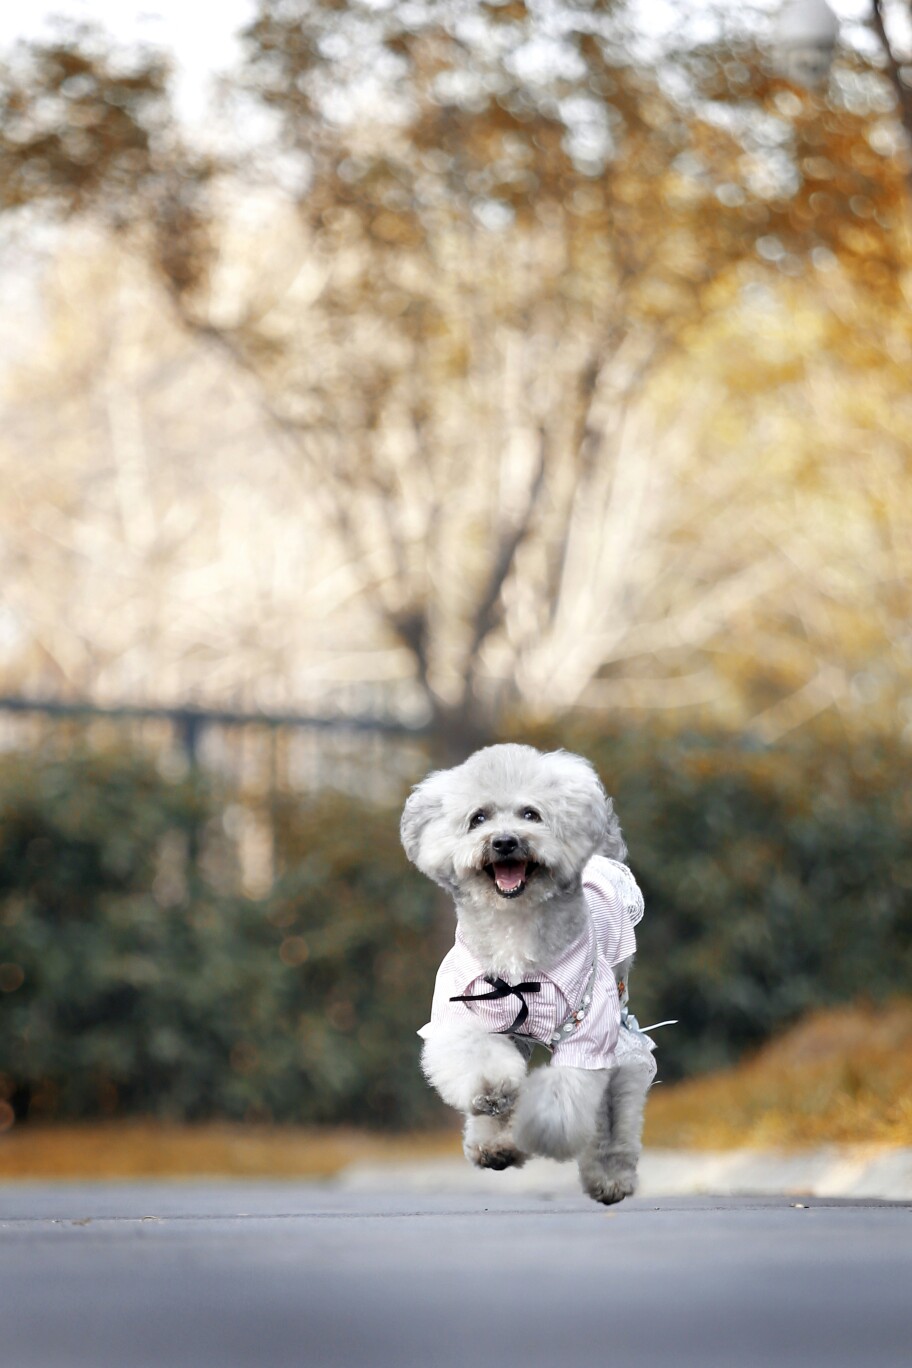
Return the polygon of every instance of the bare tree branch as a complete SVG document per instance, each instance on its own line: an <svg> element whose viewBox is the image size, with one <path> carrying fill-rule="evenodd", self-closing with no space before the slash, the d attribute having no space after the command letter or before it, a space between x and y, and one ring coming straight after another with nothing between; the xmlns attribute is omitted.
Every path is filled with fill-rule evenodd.
<svg viewBox="0 0 912 1368"><path fill-rule="evenodd" d="M886 28L884 12L884 0L871 0L872 23L881 44L887 65L887 72L895 93L901 119L908 137L912 143L912 89L904 75L904 69L895 52ZM907 178L912 186L912 167L907 172Z"/></svg>

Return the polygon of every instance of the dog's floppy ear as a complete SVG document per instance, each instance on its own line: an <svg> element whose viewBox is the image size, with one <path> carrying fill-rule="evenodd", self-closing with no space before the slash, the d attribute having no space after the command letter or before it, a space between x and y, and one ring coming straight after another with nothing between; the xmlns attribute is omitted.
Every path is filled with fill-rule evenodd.
<svg viewBox="0 0 912 1368"><path fill-rule="evenodd" d="M612 799L606 795L606 800L608 815L607 829L600 848L600 853L620 862L625 862L628 850L619 819L614 807Z"/></svg>
<svg viewBox="0 0 912 1368"><path fill-rule="evenodd" d="M614 858L623 859L626 850L611 799L607 795L594 767L581 756L562 751L552 753L549 758L556 767L560 780L560 800L557 806L556 821L568 846L578 849L584 860L597 851L611 854Z"/></svg>
<svg viewBox="0 0 912 1368"><path fill-rule="evenodd" d="M441 813L442 805L442 771L436 771L429 775L415 787L406 802L400 822L400 833L402 844L409 860L417 866L422 835L429 822Z"/></svg>

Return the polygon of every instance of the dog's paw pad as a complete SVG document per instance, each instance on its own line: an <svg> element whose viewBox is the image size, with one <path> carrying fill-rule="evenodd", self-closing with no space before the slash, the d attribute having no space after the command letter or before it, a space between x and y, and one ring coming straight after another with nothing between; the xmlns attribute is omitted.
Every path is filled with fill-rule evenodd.
<svg viewBox="0 0 912 1368"><path fill-rule="evenodd" d="M527 1156L513 1146L507 1145L488 1145L475 1147L467 1152L467 1156L474 1165L482 1169L501 1171L511 1167L521 1167L525 1162Z"/></svg>

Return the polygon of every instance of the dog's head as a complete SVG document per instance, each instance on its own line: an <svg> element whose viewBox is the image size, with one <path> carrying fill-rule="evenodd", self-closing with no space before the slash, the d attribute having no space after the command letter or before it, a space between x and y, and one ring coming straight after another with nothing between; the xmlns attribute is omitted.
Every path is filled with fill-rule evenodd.
<svg viewBox="0 0 912 1368"><path fill-rule="evenodd" d="M454 894L495 903L501 900L539 902L575 886L588 859L599 849L622 859L625 850L613 809L593 767L582 757L563 751L543 753L529 746L506 744L481 749L456 768L432 773L415 788L406 803L401 822L402 843L410 860L424 873Z"/></svg>

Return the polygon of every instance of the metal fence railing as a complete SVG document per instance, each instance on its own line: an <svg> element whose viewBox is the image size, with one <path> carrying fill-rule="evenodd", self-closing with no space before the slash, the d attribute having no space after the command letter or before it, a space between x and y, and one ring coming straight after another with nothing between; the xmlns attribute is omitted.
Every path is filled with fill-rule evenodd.
<svg viewBox="0 0 912 1368"><path fill-rule="evenodd" d="M163 764L185 768L197 765L227 777L240 786L264 790L286 789L307 791L330 787L381 801L400 792L403 784L420 772L423 764L425 731L392 718L366 715L277 713L183 706L126 705L105 707L90 703L0 696L0 749L20 750L55 741L61 744L122 745L153 751Z"/></svg>

